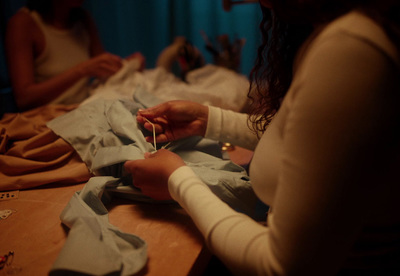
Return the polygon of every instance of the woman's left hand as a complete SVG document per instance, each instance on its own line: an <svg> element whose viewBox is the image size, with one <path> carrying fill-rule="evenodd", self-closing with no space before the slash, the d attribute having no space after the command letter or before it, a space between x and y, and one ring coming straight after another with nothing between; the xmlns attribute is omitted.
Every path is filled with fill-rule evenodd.
<svg viewBox="0 0 400 276"><path fill-rule="evenodd" d="M176 154L164 149L160 149L155 153L145 153L145 159L138 160L126 161L124 165L125 170L132 175L133 183L134 186L140 188L143 193L144 194L156 200L170 200L172 199L169 193L168 186L168 180L170 175L177 169L185 164L181 158Z"/></svg>

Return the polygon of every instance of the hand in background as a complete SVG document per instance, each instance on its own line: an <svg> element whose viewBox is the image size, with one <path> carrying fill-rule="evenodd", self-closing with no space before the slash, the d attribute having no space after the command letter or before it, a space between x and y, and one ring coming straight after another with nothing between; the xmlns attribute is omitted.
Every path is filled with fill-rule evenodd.
<svg viewBox="0 0 400 276"><path fill-rule="evenodd" d="M155 126L155 130L157 134L156 141L161 143L164 142L173 141L192 136L204 136L206 131L208 118L208 107L202 104L186 101L177 100L166 102L161 104L144 110L140 110L137 114L137 121L144 126L147 130L152 131L153 127L146 119L152 122ZM147 142L152 142L153 137L146 137Z"/></svg>
<svg viewBox="0 0 400 276"><path fill-rule="evenodd" d="M125 162L124 167L126 171L132 175L133 185L141 189L142 193L156 200L172 200L168 188L168 180L171 174L177 169L185 164L181 158L176 154L164 149L159 149L155 154L145 153L145 159L129 161Z"/></svg>
<svg viewBox="0 0 400 276"><path fill-rule="evenodd" d="M143 71L145 68L145 64L146 60L144 56L139 52L136 52L132 54L125 58L126 60L131 61L129 60L134 60L134 59L138 60L139 64L140 64L139 71Z"/></svg>
<svg viewBox="0 0 400 276"><path fill-rule="evenodd" d="M85 77L86 76L95 77L104 80L116 73L122 66L122 60L119 56L109 53L103 53L88 60L84 62L80 65L80 69Z"/></svg>

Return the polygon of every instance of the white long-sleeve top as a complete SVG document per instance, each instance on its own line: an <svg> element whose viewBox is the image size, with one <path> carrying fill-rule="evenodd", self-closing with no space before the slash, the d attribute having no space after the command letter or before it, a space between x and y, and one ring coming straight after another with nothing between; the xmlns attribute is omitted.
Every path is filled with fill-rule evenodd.
<svg viewBox="0 0 400 276"><path fill-rule="evenodd" d="M214 195L188 167L180 167L169 177L169 189L172 197L186 209L204 236L208 246L236 275L334 275L343 267L364 268L382 266L380 256L387 254L399 244L400 206L400 176L397 172L400 167L400 114L398 106L400 94L398 69L399 63L399 54L382 29L370 19L357 12L352 12L327 25L307 46L301 53L297 63L293 81L279 111L259 141L247 126L247 115L210 107L209 120L206 137L228 142L251 149L255 147L254 156L250 168L250 176L255 192L261 200L272 207L266 227L231 209Z"/></svg>

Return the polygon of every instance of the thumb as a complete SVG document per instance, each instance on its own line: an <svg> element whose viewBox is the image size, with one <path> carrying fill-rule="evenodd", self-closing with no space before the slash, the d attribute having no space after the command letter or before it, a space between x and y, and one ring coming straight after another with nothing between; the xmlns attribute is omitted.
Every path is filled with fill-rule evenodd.
<svg viewBox="0 0 400 276"><path fill-rule="evenodd" d="M129 160L125 162L123 166L126 172L131 173L132 173L135 162L135 160Z"/></svg>
<svg viewBox="0 0 400 276"><path fill-rule="evenodd" d="M155 153L145 152L144 154L144 158L147 159L153 157L154 157Z"/></svg>

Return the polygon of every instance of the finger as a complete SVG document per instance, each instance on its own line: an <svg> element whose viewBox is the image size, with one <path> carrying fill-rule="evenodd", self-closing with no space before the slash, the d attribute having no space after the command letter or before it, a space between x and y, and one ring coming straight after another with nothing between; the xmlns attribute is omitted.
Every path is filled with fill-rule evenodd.
<svg viewBox="0 0 400 276"><path fill-rule="evenodd" d="M168 104L167 103L163 103L143 110L139 110L138 114L139 113L142 116L147 118L150 119L157 117L162 116L166 113L169 108Z"/></svg>
<svg viewBox="0 0 400 276"><path fill-rule="evenodd" d="M120 64L122 64L123 60L120 56L109 53L104 56L104 60L109 63Z"/></svg>
<svg viewBox="0 0 400 276"><path fill-rule="evenodd" d="M138 123L143 124L146 122L145 118L138 113L136 115L136 119ZM140 110L140 108L138 112L142 111Z"/></svg>
<svg viewBox="0 0 400 276"><path fill-rule="evenodd" d="M118 64L108 63L103 63L102 65L102 69L107 72L108 72L109 75L111 75L115 73L120 69L122 65Z"/></svg>
<svg viewBox="0 0 400 276"><path fill-rule="evenodd" d="M168 120L164 117L156 117L152 119L154 124L157 125L167 125L169 124Z"/></svg>
<svg viewBox="0 0 400 276"><path fill-rule="evenodd" d="M124 169L125 171L133 176L135 175L137 167L137 164L138 160L129 160L124 163ZM133 187L134 186L140 189L142 188L140 184L140 181L138 181L138 178L132 177L136 179L135 180L132 180Z"/></svg>
<svg viewBox="0 0 400 276"><path fill-rule="evenodd" d="M144 125L143 123L144 128L148 130L149 131L153 132L153 128L154 126L154 131L157 133L163 133L164 131L164 130L163 126L162 126L158 124L152 123L145 121Z"/></svg>
<svg viewBox="0 0 400 276"><path fill-rule="evenodd" d="M144 154L144 158L146 159L151 158L153 154L149 152L145 152Z"/></svg>
<svg viewBox="0 0 400 276"><path fill-rule="evenodd" d="M164 133L164 129L161 125L157 124L154 124L154 129L157 134Z"/></svg>
<svg viewBox="0 0 400 276"><path fill-rule="evenodd" d="M138 159L134 160L129 160L125 161L124 165L124 169L128 172L134 174L136 170L140 169L141 168L145 165L144 161L146 161L143 159Z"/></svg>
<svg viewBox="0 0 400 276"><path fill-rule="evenodd" d="M110 76L110 72L102 67L98 67L98 69L97 67L94 73L95 76L99 78L108 78Z"/></svg>
<svg viewBox="0 0 400 276"><path fill-rule="evenodd" d="M133 173L131 172L134 171L134 166L135 168L134 163L136 161L132 160L129 160L125 162L123 166L124 166L125 171L129 173Z"/></svg>
<svg viewBox="0 0 400 276"><path fill-rule="evenodd" d="M164 129L162 125L157 124L153 123L154 124L149 123L144 117L137 117L137 121L140 125L141 123L145 129L151 132L153 132L153 126L156 133L163 133L164 131Z"/></svg>
<svg viewBox="0 0 400 276"><path fill-rule="evenodd" d="M156 137L156 142L158 143L162 143L169 142L169 141L166 135L162 134L157 136ZM146 142L153 143L154 141L154 140L153 136L146 136L145 138Z"/></svg>

